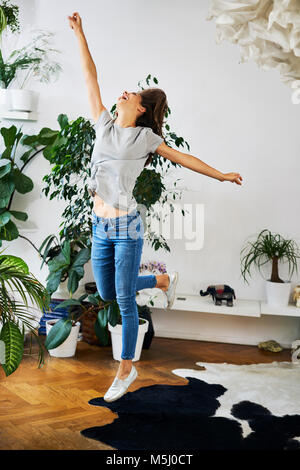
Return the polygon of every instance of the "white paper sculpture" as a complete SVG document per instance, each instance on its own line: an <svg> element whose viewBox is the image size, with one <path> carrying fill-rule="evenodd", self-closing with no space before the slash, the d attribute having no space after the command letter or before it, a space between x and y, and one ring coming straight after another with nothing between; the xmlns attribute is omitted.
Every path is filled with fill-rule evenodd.
<svg viewBox="0 0 300 470"><path fill-rule="evenodd" d="M267 70L271 68L278 68L283 82L294 89L300 89L300 0L210 0L209 20L215 19L217 32L216 39L218 43L225 40L239 45L241 54L241 63L252 59L261 67Z"/></svg>

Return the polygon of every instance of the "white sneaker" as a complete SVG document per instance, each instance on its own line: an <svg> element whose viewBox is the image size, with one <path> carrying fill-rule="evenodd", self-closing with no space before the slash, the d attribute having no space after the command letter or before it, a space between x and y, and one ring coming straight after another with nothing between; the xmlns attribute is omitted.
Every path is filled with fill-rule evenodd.
<svg viewBox="0 0 300 470"><path fill-rule="evenodd" d="M170 308L172 307L175 297L175 292L178 279L178 272L176 271L174 271L169 274L170 282L168 289L165 292L166 295L168 300L167 307Z"/></svg>
<svg viewBox="0 0 300 470"><path fill-rule="evenodd" d="M136 378L138 374L136 369L134 365L132 365L132 368L129 374L125 379L121 379L117 377L116 376L112 384L107 391L103 397L105 401L110 402L114 401L118 399L123 395L125 394L128 388L131 384Z"/></svg>

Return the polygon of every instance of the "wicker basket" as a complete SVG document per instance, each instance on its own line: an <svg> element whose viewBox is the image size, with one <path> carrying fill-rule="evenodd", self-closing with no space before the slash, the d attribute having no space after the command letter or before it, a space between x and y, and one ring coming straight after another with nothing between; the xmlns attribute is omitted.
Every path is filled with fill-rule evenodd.
<svg viewBox="0 0 300 470"><path fill-rule="evenodd" d="M96 335L95 332L94 328L98 313L99 309L85 312L80 320L81 324L82 341L87 342L88 344L101 346L99 340ZM108 345L112 344L111 343L110 335L108 335L109 339L109 341Z"/></svg>

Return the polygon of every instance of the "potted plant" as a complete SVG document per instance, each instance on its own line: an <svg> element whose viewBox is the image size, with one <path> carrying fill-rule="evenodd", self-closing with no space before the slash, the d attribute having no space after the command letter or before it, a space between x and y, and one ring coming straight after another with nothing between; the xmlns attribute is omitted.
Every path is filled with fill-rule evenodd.
<svg viewBox="0 0 300 470"><path fill-rule="evenodd" d="M5 60L0 50L0 80L2 88L6 90L9 88L9 94L6 100L9 109L17 111L36 111L38 102L38 92L32 90L24 89L25 84L33 77L41 82L47 83L51 81L52 76L56 76L57 80L59 73L62 69L61 65L51 59L52 52L61 52L51 47L51 40L54 33L46 31L37 30L32 32L32 39L29 44L19 49L12 51ZM25 76L22 81L21 85L15 88L10 87L22 72L20 71L25 71Z"/></svg>
<svg viewBox="0 0 300 470"><path fill-rule="evenodd" d="M246 276L250 274L250 269L254 264L261 272L261 267L267 263L271 263L272 268L270 279L266 280L266 293L268 305L275 307L282 307L288 305L291 286L291 280L284 280L279 277L279 262L288 261L289 273L290 279L297 268L297 259L300 258L299 249L295 241L283 238L280 234L273 234L270 230L264 229L259 234L256 241L247 243L245 247L241 250L241 269L243 278L247 282Z"/></svg>
<svg viewBox="0 0 300 470"><path fill-rule="evenodd" d="M3 0L0 4L0 43L2 43L2 36L3 32L10 28L11 33L19 32L20 28L19 23L19 7L16 5L10 5L8 0ZM2 88L3 84L2 82L0 89L0 106L3 110L7 110L9 105L9 99L7 91L5 88Z"/></svg>
<svg viewBox="0 0 300 470"><path fill-rule="evenodd" d="M48 334L45 344L51 355L54 353L49 350L52 348L57 348L54 354L63 357L67 357L66 355L62 356L60 351L57 346L62 345L69 335L72 327L76 326L76 321L79 323L80 318L85 314L92 311L96 308L98 312L94 328L97 336L101 345L106 346L109 344L108 330L111 334L111 338L113 357L116 360L121 360L122 344L122 320L118 304L116 300L103 301L98 292L95 294L84 294L78 299L69 299L60 304L65 307L76 307L75 316L80 315L76 318L69 318L68 320L62 319L58 321L54 320L55 324L52 329ZM140 357L145 334L148 329L149 321L143 318L139 318L139 324L138 337L136 346L135 355L133 361L138 361ZM67 345L73 341L73 351L75 352L76 346L74 343L76 336L76 331L72 339ZM89 303L87 306L83 305L83 301L86 297Z"/></svg>
<svg viewBox="0 0 300 470"><path fill-rule="evenodd" d="M53 319L46 321L46 325L47 337L45 342L45 346L51 355L57 357L70 357L75 355L80 325L85 317L95 313L97 314L94 326L94 331L99 341L100 345L106 346L109 344L108 325L108 318L113 323L117 322L118 316L117 310L118 308L116 301L103 301L97 292L94 294L84 294L77 299L72 298L64 301L54 309L54 311L58 308L67 308L69 312L68 318L57 319ZM83 300L87 298L87 302Z"/></svg>
<svg viewBox="0 0 300 470"><path fill-rule="evenodd" d="M37 334L35 325L37 322L36 317L30 313L30 310L37 308L30 304L31 301L36 305L39 312L45 307L49 306L49 295L44 287L29 271L28 266L22 258L11 255L0 255L0 324L1 326L0 339L5 345L5 352L4 357L0 361L6 376L12 374L18 367L23 357L25 333L29 331L30 335L35 337L39 346L39 367L44 363L44 347ZM20 300L15 299L19 296Z"/></svg>

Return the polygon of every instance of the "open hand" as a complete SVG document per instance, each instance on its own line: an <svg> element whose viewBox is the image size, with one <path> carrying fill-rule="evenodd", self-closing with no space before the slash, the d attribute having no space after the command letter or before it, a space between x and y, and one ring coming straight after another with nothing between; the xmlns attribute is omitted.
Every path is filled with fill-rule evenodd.
<svg viewBox="0 0 300 470"><path fill-rule="evenodd" d="M82 23L81 18L78 12L74 12L72 16L68 16L70 28L71 27L77 35L78 32L82 32Z"/></svg>
<svg viewBox="0 0 300 470"><path fill-rule="evenodd" d="M229 181L236 184L241 185L242 183L240 182L244 179L242 177L239 173L231 172L230 173L224 174L224 180L222 181Z"/></svg>

